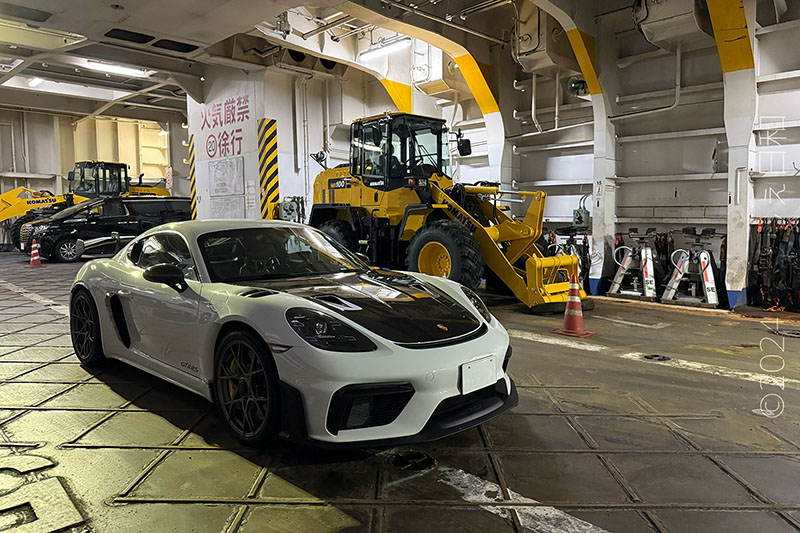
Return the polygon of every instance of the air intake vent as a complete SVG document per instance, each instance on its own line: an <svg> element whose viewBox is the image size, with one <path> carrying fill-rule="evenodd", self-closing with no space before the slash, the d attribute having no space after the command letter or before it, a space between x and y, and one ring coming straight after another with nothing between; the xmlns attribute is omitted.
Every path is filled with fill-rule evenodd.
<svg viewBox="0 0 800 533"><path fill-rule="evenodd" d="M49 12L40 10L8 3L6 2L0 2L0 15L19 19L23 19L39 23L47 21L53 14Z"/></svg>
<svg viewBox="0 0 800 533"><path fill-rule="evenodd" d="M181 53L187 53L192 52L198 49L199 47L195 45L190 44L166 39L162 39L152 44L152 46Z"/></svg>
<svg viewBox="0 0 800 533"><path fill-rule="evenodd" d="M114 28L105 33L105 36L115 39L122 40L139 44L144 44L152 41L155 37L144 34L119 28Z"/></svg>
<svg viewBox="0 0 800 533"><path fill-rule="evenodd" d="M258 298L270 295L277 294L277 291L267 289L263 289L253 288L254 289L249 289L239 294L241 296L249 298Z"/></svg>
<svg viewBox="0 0 800 533"><path fill-rule="evenodd" d="M342 311L360 311L362 308L335 295L322 295L314 297L314 299L335 309Z"/></svg>

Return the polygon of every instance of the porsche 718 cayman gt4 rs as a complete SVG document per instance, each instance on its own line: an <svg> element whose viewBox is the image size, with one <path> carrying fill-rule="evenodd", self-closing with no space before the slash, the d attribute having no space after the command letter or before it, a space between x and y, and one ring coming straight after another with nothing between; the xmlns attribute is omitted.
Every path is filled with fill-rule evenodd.
<svg viewBox="0 0 800 533"><path fill-rule="evenodd" d="M474 427L516 406L518 399L514 384L505 372L511 352L506 331L474 292L446 279L419 274L371 269L356 256L312 227L280 221L216 221L177 222L154 228L129 243L112 258L87 262L76 275L70 302L70 329L76 354L85 366L97 366L107 357L118 359L214 401L238 439L254 446L277 434L291 440L333 445L385 445L432 440Z"/></svg>

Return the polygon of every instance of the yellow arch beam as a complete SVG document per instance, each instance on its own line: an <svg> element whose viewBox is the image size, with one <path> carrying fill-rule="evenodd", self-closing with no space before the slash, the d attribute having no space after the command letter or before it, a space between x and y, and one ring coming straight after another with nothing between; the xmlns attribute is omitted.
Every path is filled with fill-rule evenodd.
<svg viewBox="0 0 800 533"><path fill-rule="evenodd" d="M707 0L707 2L723 73L755 68L752 46L746 18L743 0Z"/></svg>
<svg viewBox="0 0 800 533"><path fill-rule="evenodd" d="M391 80L387 78L379 80L386 90L393 102L400 112L411 113L413 112L413 95L411 85L405 84L401 82Z"/></svg>
<svg viewBox="0 0 800 533"><path fill-rule="evenodd" d="M567 31L567 35L591 95L602 94L602 89L595 68L595 40L592 36L582 32L576 28Z"/></svg>
<svg viewBox="0 0 800 533"><path fill-rule="evenodd" d="M499 107L489 86L478 64L472 55L468 53L453 58L458 66L480 109L483 115L485 115L499 111Z"/></svg>

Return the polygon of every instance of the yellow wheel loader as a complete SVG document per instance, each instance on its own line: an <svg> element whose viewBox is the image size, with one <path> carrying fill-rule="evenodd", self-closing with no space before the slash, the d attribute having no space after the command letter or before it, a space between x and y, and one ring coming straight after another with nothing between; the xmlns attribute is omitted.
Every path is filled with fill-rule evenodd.
<svg viewBox="0 0 800 533"><path fill-rule="evenodd" d="M450 142L444 120L402 113L393 113L358 120L351 127L350 163L322 171L316 178L310 223L355 252L365 253L372 264L382 267L404 269L450 278L474 289L485 276L490 287L511 292L530 309L538 311L563 309L568 293L570 276L578 273L578 257L571 255L546 257L535 243L541 238L545 192L502 191L496 184L463 185L455 183L446 175ZM530 202L523 220L514 220L506 207L497 203L504 198ZM460 154L467 155L472 148L459 132L455 138ZM314 158L322 164L322 154ZM582 289L581 298L587 298Z"/></svg>
<svg viewBox="0 0 800 533"><path fill-rule="evenodd" d="M10 226L11 241L15 248L20 249L20 232L24 224L55 214L57 211L88 199L103 196L122 196L143 195L170 196L169 191L163 187L142 184L142 174L137 185L131 185L127 164L99 161L80 161L75 164L75 168L68 173L69 193L57 196L48 191L38 191L24 187L18 187L0 195L0 224L13 218L14 222Z"/></svg>

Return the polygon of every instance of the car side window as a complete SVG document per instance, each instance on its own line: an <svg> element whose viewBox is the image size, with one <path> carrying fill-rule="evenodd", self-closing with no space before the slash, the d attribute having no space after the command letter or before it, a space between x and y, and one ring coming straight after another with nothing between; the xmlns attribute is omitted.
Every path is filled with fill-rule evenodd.
<svg viewBox="0 0 800 533"><path fill-rule="evenodd" d="M170 207L173 214L184 215L188 216L191 215L191 204L189 201L177 200L167 202L168 206Z"/></svg>
<svg viewBox="0 0 800 533"><path fill-rule="evenodd" d="M126 215L126 210L121 201L118 200L106 201L103 210L103 215L108 216L122 216Z"/></svg>
<svg viewBox="0 0 800 533"><path fill-rule="evenodd" d="M184 239L179 235L172 233L159 233L142 240L141 251L136 265L144 269L157 264L171 264L180 268L183 272L186 279L197 280L194 261Z"/></svg>
<svg viewBox="0 0 800 533"><path fill-rule="evenodd" d="M127 202L128 208L132 214L142 216L159 217L163 216L167 209L166 203L162 200L138 200Z"/></svg>

